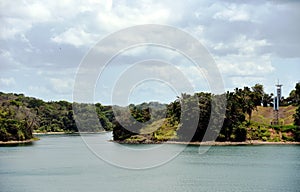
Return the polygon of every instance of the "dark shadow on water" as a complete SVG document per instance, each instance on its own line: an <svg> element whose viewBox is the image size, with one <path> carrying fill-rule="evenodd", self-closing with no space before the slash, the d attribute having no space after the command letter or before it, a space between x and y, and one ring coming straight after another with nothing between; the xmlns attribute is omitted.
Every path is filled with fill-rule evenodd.
<svg viewBox="0 0 300 192"><path fill-rule="evenodd" d="M0 144L0 147L24 147L33 146L34 144L34 142L39 142L37 141L31 141L33 142L25 143L19 143L5 144Z"/></svg>

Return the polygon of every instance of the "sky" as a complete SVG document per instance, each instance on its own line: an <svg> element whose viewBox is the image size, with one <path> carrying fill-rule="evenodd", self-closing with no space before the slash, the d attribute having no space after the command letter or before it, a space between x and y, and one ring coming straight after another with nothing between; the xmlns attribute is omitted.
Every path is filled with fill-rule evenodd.
<svg viewBox="0 0 300 192"><path fill-rule="evenodd" d="M7 92L21 93L46 100L62 100L73 101L74 86L80 65L90 51L102 39L120 30L138 25L155 24L171 26L182 30L198 40L207 50L214 60L222 78L225 90L232 90L236 87L251 86L259 83L264 85L265 92L273 93L278 79L282 85L283 96L287 97L289 93L300 79L299 71L300 67L300 1L263 1L259 0L245 1L175 0L156 1L152 0L98 0L22 1L16 1L2 0L0 4L0 91ZM196 69L194 63L190 61L183 55L171 49L155 46L146 45L130 48L122 52L109 63L99 76L94 88L94 100L106 104L113 104L112 97L112 91L125 71L130 69L139 62L149 59L161 60L174 65L189 81L195 91L211 91L204 69ZM169 83L157 80L138 82L130 89L127 99L128 103L138 103L151 100L167 103L175 99L181 92ZM151 65L152 67L139 68L136 74L142 74L143 71L150 70L166 75L171 73L166 65ZM180 83L176 76L170 81Z"/></svg>

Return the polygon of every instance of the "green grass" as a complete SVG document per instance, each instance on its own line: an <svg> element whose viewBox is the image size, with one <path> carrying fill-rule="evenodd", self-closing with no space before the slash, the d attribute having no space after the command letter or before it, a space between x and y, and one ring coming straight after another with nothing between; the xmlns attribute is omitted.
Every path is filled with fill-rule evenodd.
<svg viewBox="0 0 300 192"><path fill-rule="evenodd" d="M295 131L297 128L297 126L293 125L270 125L269 127L274 129L278 131L286 132L291 131Z"/></svg>
<svg viewBox="0 0 300 192"><path fill-rule="evenodd" d="M146 126L140 130L140 135L143 135L143 137L150 139L154 141L165 141L178 138L177 137L176 132L178 128L178 123L176 122L171 122L173 121L169 118L165 118L156 121ZM133 138L128 138L131 140L129 141L134 141L134 139L140 139L142 138L137 138L133 136Z"/></svg>
<svg viewBox="0 0 300 192"><path fill-rule="evenodd" d="M269 125L272 121L274 117L274 112L272 107L266 107L258 106L257 109L252 112L252 115L251 122L256 122L260 124ZM296 111L296 107L294 106L282 106L284 107L280 107L279 114L279 120L282 125L293 125L294 120L293 115ZM247 118L248 121L248 116L246 116Z"/></svg>
<svg viewBox="0 0 300 192"><path fill-rule="evenodd" d="M140 134L150 134L156 131L163 125L166 120L167 119L161 119L156 121L155 121L152 123L146 126L140 130Z"/></svg>
<svg viewBox="0 0 300 192"><path fill-rule="evenodd" d="M297 130L297 126L291 125L271 125L261 124L257 122L253 122L247 125L247 131L248 129L247 135L247 139L250 140L258 140L275 142L280 141L295 141L295 140L294 136Z"/></svg>

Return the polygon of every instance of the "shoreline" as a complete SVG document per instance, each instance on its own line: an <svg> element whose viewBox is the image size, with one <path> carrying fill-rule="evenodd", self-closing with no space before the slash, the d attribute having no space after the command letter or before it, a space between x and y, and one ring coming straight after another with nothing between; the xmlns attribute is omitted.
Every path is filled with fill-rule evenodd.
<svg viewBox="0 0 300 192"><path fill-rule="evenodd" d="M31 133L34 135L59 135L64 134L68 134L70 133L62 132L41 132L37 133Z"/></svg>
<svg viewBox="0 0 300 192"><path fill-rule="evenodd" d="M241 146L241 145L245 146L250 145L300 145L300 142L290 141L283 141L275 142L265 141L255 140L251 140L240 142L233 142L229 141L221 142L216 141L196 142L172 141L164 141L166 142L160 141L145 140L143 141L120 141L108 140L108 142L112 142L122 144L129 144L136 145L141 144L145 145L146 144L173 144L182 145L203 146ZM102 132L54 132L38 133L34 133L32 134L38 136L41 135L53 135L74 134L97 134L106 133L110 131L104 131ZM18 141L0 141L0 145L21 144L25 144L32 143L32 142L40 140L38 137L34 137L34 138L28 140Z"/></svg>
<svg viewBox="0 0 300 192"><path fill-rule="evenodd" d="M36 132L32 134L34 135L38 135L36 136L41 135L56 135L71 134L93 134L106 133L110 131L102 131L100 132Z"/></svg>
<svg viewBox="0 0 300 192"><path fill-rule="evenodd" d="M60 135L77 134L97 134L106 133L110 131L103 131L99 132L53 132L37 133L32 133L33 135L38 137L34 137L31 139L20 141L16 140L4 141L0 141L0 146L3 145L7 145L24 144L28 144L33 142L36 141L40 140L40 138L38 136L51 135Z"/></svg>
<svg viewBox="0 0 300 192"><path fill-rule="evenodd" d="M168 142L164 142L167 144L178 144L185 145L208 146L229 146L246 145L300 145L300 142L283 141L275 142L261 141L255 140L251 140L253 141L235 142L227 142L229 141L223 142L210 142L212 141L204 142L179 142L175 141L175 142L172 141Z"/></svg>
<svg viewBox="0 0 300 192"><path fill-rule="evenodd" d="M4 145L19 144L27 144L31 143L35 141L36 141L40 140L37 138L33 138L31 139L20 141L13 140L11 141L0 141L0 145Z"/></svg>
<svg viewBox="0 0 300 192"><path fill-rule="evenodd" d="M300 145L300 142L284 141L274 142L260 141L256 140L240 142L227 142L229 141L223 142L210 141L204 142L191 142L173 141L160 142L152 141L143 142L133 141L135 142L129 141L115 141L111 140L109 141L121 144L173 144L184 145L203 146L236 146L245 145L243 146L250 145Z"/></svg>

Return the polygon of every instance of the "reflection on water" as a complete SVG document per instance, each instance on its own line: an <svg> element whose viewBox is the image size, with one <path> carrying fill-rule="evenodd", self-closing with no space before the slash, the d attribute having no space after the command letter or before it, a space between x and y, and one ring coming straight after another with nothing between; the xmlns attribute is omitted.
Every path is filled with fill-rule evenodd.
<svg viewBox="0 0 300 192"><path fill-rule="evenodd" d="M5 144L1 144L0 142L0 147L21 147L30 146L34 145L34 142L30 142L26 143L17 143Z"/></svg>

